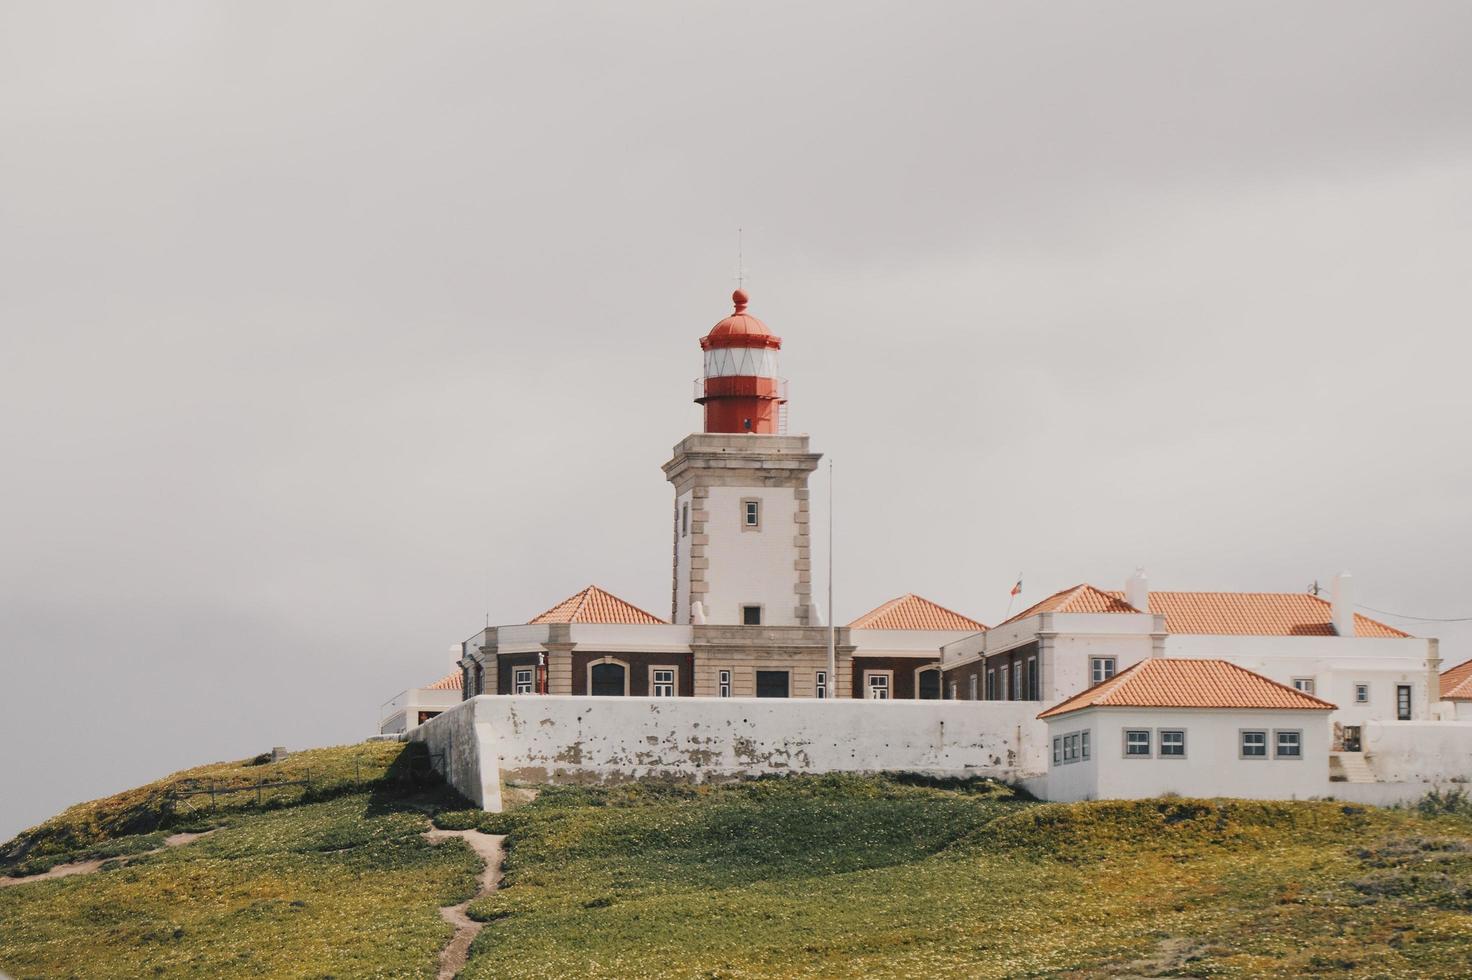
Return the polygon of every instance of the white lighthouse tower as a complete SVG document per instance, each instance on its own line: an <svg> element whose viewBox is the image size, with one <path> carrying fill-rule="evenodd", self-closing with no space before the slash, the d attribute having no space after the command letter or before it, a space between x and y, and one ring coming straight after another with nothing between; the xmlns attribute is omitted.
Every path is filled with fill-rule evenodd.
<svg viewBox="0 0 1472 980"><path fill-rule="evenodd" d="M746 312L748 295L739 289L733 295L735 311L717 324L700 342L704 355L704 376L696 381L696 401L705 407L705 431L683 439L663 468L675 491L672 620L678 624L781 627L808 626L813 621L811 598L808 475L815 470L821 455L809 452L807 436L782 435L787 385L776 373L781 341L762 321Z"/></svg>

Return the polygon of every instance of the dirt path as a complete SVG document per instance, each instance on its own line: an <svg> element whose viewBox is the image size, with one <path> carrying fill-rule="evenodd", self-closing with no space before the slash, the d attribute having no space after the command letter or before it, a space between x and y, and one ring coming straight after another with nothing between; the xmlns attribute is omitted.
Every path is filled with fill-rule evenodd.
<svg viewBox="0 0 1472 980"><path fill-rule="evenodd" d="M180 833L170 835L164 839L163 846L143 852L106 859L96 859L57 865L40 874L18 877L0 876L0 887L9 887L42 880L94 873L105 863L110 860L126 864L139 857L157 853L163 850L184 845L216 831L212 830L202 832Z"/></svg>
<svg viewBox="0 0 1472 980"><path fill-rule="evenodd" d="M461 838L486 862L479 878L479 890L471 899L457 905L441 908L440 913L443 919L455 928L455 933L448 945L441 951L437 980L452 980L466 965L469 947L484 925L469 918L466 912L470 901L495 891L499 885L504 854L504 836L487 834L474 830L451 831L432 829L424 834L432 844L450 838Z"/></svg>

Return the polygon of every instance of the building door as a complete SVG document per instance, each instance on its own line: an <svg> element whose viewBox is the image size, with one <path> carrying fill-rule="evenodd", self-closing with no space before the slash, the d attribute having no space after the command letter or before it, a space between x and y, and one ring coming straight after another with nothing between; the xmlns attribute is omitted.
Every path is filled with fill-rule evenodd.
<svg viewBox="0 0 1472 980"><path fill-rule="evenodd" d="M1348 752L1361 752L1361 726L1345 726L1343 730L1343 751Z"/></svg>
<svg viewBox="0 0 1472 980"><path fill-rule="evenodd" d="M786 671L769 671L757 670L756 675L756 696L760 698L786 698L790 696L790 674Z"/></svg>
<svg viewBox="0 0 1472 980"><path fill-rule="evenodd" d="M920 671L917 678L918 698L924 700L936 700L941 699L941 677L939 669L932 668Z"/></svg>
<svg viewBox="0 0 1472 980"><path fill-rule="evenodd" d="M627 678L624 666L616 663L602 663L591 666L591 695L596 696L625 696L627 688Z"/></svg>
<svg viewBox="0 0 1472 980"><path fill-rule="evenodd" d="M1408 685L1397 685L1396 692L1397 720L1412 720L1412 687Z"/></svg>

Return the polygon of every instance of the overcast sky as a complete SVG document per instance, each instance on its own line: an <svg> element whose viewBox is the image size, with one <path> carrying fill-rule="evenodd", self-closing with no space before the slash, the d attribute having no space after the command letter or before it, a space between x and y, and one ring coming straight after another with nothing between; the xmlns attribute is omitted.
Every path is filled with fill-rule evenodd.
<svg viewBox="0 0 1472 980"><path fill-rule="evenodd" d="M994 623L1020 571L1027 602L1083 580L1114 589L1140 564L1157 588L1294 591L1352 569L1363 604L1423 617L1472 617L1472 330L1472 7L1465 3L705 4L7 3L0 4L0 734L0 839L70 804L206 761L359 739L375 730L381 701L451 670L448 648L485 622L519 623L591 582L668 616L671 491L658 467L700 418L689 399L703 333L728 310L742 226L753 311L783 337L792 426L836 462L839 622L908 590ZM1442 641L1447 664L1472 656L1472 625L1386 619Z"/></svg>

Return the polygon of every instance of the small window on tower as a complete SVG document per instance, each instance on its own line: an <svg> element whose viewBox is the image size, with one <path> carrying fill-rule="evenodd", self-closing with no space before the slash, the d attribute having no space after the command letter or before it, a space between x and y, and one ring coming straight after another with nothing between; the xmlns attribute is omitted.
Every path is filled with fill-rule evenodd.
<svg viewBox="0 0 1472 980"><path fill-rule="evenodd" d="M759 605L743 605L741 608L742 620L742 624L749 626L762 624L762 607Z"/></svg>
<svg viewBox="0 0 1472 980"><path fill-rule="evenodd" d="M689 503L682 504L681 523L681 537L687 536L689 531Z"/></svg>
<svg viewBox="0 0 1472 980"><path fill-rule="evenodd" d="M759 529L761 525L760 520L760 500L755 498L747 498L742 500L742 523L743 529Z"/></svg>

